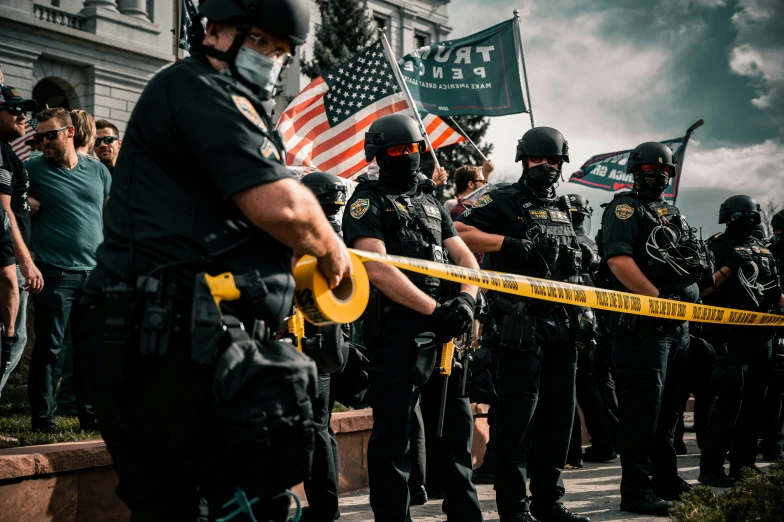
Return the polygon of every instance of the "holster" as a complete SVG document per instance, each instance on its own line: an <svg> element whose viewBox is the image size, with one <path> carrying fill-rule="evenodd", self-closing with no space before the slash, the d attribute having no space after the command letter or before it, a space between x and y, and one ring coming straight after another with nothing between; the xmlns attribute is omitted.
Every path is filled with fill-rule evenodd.
<svg viewBox="0 0 784 522"><path fill-rule="evenodd" d="M415 343L417 352L411 371L410 376L412 383L416 386L421 386L426 383L434 371L438 355L437 345L435 339L435 334L431 332L426 332L418 335L415 339Z"/></svg>
<svg viewBox="0 0 784 522"><path fill-rule="evenodd" d="M142 320L139 342L139 351L143 356L156 357L164 356L168 350L170 334L175 318L173 297L177 294L174 285L166 283L163 277L159 279L146 277L139 282L140 296L142 300L141 316Z"/></svg>
<svg viewBox="0 0 784 522"><path fill-rule="evenodd" d="M516 299L511 312L503 319L500 343L500 349L523 351L531 351L536 349L536 318L528 313L529 301L522 299Z"/></svg>

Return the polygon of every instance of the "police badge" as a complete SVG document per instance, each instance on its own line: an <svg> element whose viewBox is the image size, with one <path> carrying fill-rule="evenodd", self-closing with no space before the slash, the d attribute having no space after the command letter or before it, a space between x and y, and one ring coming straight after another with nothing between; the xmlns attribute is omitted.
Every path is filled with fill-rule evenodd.
<svg viewBox="0 0 784 522"><path fill-rule="evenodd" d="M627 204L619 204L615 209L615 214L618 219L625 220L631 217L634 212L634 208Z"/></svg>

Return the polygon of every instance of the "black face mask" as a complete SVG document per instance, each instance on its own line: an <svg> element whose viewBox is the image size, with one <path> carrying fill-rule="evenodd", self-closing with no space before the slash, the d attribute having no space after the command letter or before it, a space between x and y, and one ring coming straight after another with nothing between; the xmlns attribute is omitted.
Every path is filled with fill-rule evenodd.
<svg viewBox="0 0 784 522"><path fill-rule="evenodd" d="M743 217L743 218L733 221L727 224L726 234L730 237L744 239L750 237L754 229L755 225L751 218Z"/></svg>
<svg viewBox="0 0 784 522"><path fill-rule="evenodd" d="M560 173L560 169L552 165L546 163L542 163L534 167L529 167L527 174L528 183L535 189L544 190L550 189L558 180Z"/></svg>
<svg viewBox="0 0 784 522"><path fill-rule="evenodd" d="M640 172L635 173L635 188L637 192L645 196L653 198L659 198L664 191L669 185L670 177L667 172L659 170L652 171Z"/></svg>
<svg viewBox="0 0 784 522"><path fill-rule="evenodd" d="M377 154L376 159L380 172L379 179L393 180L397 180L408 183L413 181L420 165L420 153L406 154L392 157L387 155L385 151Z"/></svg>

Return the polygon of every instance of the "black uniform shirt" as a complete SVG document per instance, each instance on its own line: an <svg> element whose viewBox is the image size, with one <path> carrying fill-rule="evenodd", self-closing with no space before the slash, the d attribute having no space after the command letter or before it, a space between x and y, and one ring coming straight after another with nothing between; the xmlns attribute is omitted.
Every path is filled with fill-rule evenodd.
<svg viewBox="0 0 784 522"><path fill-rule="evenodd" d="M195 54L161 71L145 88L132 114L114 172L111 197L105 212L105 239L97 254L98 264L86 286L87 291L98 291L105 280L133 280L164 264L179 263L170 270L178 282L190 285L195 274L201 271L216 274L228 271L240 274L257 268L265 279L271 314L281 320L288 310L294 285L291 273L291 250L251 224L241 213L231 198L243 190L293 176L284 165L282 148L274 137L270 120L253 94L232 77L214 70L203 55ZM199 261L207 254L214 259L210 263Z"/></svg>
<svg viewBox="0 0 784 522"><path fill-rule="evenodd" d="M392 202L374 190L363 190L357 189L348 204L343 217L343 233L344 241L349 247L353 247L353 242L356 238L363 237L378 239L386 243L394 238L386 238L386 232L395 229L397 225L396 213L392 206ZM449 214L439 202L433 198L433 202L438 210L441 220L442 241L458 235Z"/></svg>
<svg viewBox="0 0 784 522"><path fill-rule="evenodd" d="M680 219L680 226L687 232L688 225L678 209L664 200L656 200L639 196L633 196L626 193L615 198L605 210L602 219L602 237L604 260L617 256L624 255L632 257L642 272L660 291L664 296L675 293L686 301L695 302L699 296L696 283L688 278L678 274L661 261L650 258L646 244L653 229L660 224L660 217L675 222ZM615 289L626 290L611 271L608 275ZM659 217L654 218L650 210L657 213ZM645 204L651 206L651 210L646 209Z"/></svg>
<svg viewBox="0 0 784 522"><path fill-rule="evenodd" d="M757 296L757 303L746 290L743 285L736 268L725 282L714 291L704 297L705 304L754 311L768 311L769 307L778 303L782 293L776 266L776 261L771 251L759 241L753 237L735 240L728 238L724 233L719 233L709 239L707 243L715 259L715 267L720 268L724 267L731 257L734 249L738 249L750 258L758 266L757 282L764 285L770 283L770 289L764 292L764 297ZM751 277L754 269L748 265L741 268L745 276Z"/></svg>
<svg viewBox="0 0 784 522"><path fill-rule="evenodd" d="M522 239L535 239L537 234L545 230L552 234L557 234L559 243L564 244L576 250L579 249L568 211L558 208L555 202L547 204L536 198L529 189L513 185L487 193L470 208L458 217L458 221L488 233ZM535 256L527 262L521 263L513 256L498 252L488 253L489 259L488 269L510 273L535 277L545 277L539 257Z"/></svg>
<svg viewBox="0 0 784 522"><path fill-rule="evenodd" d="M29 246L30 234L30 207L28 203L28 195L29 183L28 174L22 162L13 151L12 146L0 139L0 193L11 195L11 208L14 213L18 226L25 244Z"/></svg>

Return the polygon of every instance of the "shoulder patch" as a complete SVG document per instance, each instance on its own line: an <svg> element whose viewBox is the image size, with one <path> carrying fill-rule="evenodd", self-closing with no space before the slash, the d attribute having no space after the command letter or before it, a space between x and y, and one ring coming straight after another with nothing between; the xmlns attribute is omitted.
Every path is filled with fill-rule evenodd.
<svg viewBox="0 0 784 522"><path fill-rule="evenodd" d="M487 205L493 201L490 195L491 194L485 194L472 206L475 208L479 208L483 207Z"/></svg>
<svg viewBox="0 0 784 522"><path fill-rule="evenodd" d="M408 213L408 207L402 203L396 201L395 204L399 210L400 209L403 212Z"/></svg>
<svg viewBox="0 0 784 522"><path fill-rule="evenodd" d="M625 220L630 218L634 213L634 208L627 204L621 204L616 206L615 210L615 214L618 219Z"/></svg>
<svg viewBox="0 0 784 522"><path fill-rule="evenodd" d="M462 216L469 216L471 213L471 208L467 208L461 215Z"/></svg>
<svg viewBox="0 0 784 522"><path fill-rule="evenodd" d="M434 218L439 218L440 220L441 215L437 207L436 207L432 205L424 204L423 207L427 215Z"/></svg>
<svg viewBox="0 0 784 522"><path fill-rule="evenodd" d="M548 219L549 214L547 210L535 209L536 210L532 210L528 211L530 215L533 219L540 219L544 220Z"/></svg>
<svg viewBox="0 0 784 522"><path fill-rule="evenodd" d="M268 128L260 116L251 102L247 98L236 95L232 95L232 99L240 112L250 121L265 133L268 132Z"/></svg>
<svg viewBox="0 0 784 522"><path fill-rule="evenodd" d="M351 216L356 219L360 219L367 211L370 205L369 199L362 198L357 200L351 205L350 212Z"/></svg>
<svg viewBox="0 0 784 522"><path fill-rule="evenodd" d="M550 218L553 222L560 223L572 223L569 217L564 211L558 210L549 210Z"/></svg>
<svg viewBox="0 0 784 522"><path fill-rule="evenodd" d="M273 157L277 160L280 161L281 158L276 146L272 142L271 140L265 137L261 147L260 146L260 151L263 157L267 159Z"/></svg>
<svg viewBox="0 0 784 522"><path fill-rule="evenodd" d="M669 215L670 213L668 208L666 207L661 207L657 209L658 214L661 215Z"/></svg>

